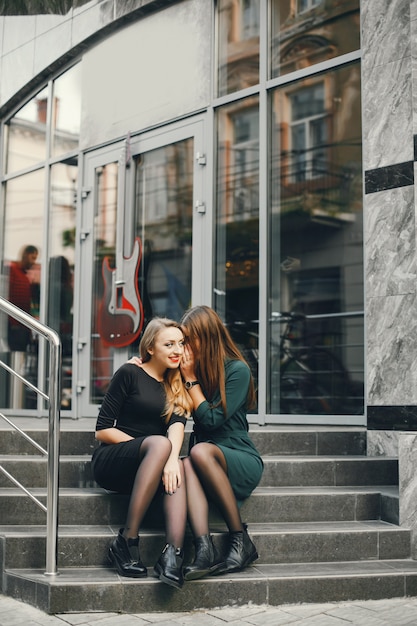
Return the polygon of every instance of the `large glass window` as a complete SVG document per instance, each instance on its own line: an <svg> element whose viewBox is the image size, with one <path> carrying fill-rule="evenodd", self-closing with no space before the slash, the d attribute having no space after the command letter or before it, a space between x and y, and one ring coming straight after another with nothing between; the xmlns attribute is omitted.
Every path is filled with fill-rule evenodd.
<svg viewBox="0 0 417 626"><path fill-rule="evenodd" d="M353 64L277 88L270 94L271 114L270 213L269 350L269 409L271 413L308 414L361 414L363 409L363 291L360 65Z"/></svg>
<svg viewBox="0 0 417 626"><path fill-rule="evenodd" d="M72 317L73 285L72 274L74 263L77 186L77 164L81 107L80 88L80 66L74 66L43 89L18 111L4 126L6 142L4 163L8 179L4 184L3 276L2 294L23 309L58 331L63 344L63 386L62 409L71 408L72 368ZM48 376L47 358L42 371L41 353L36 336L20 327L15 332L14 323L10 318L7 323L6 358L15 370L43 389L46 384L37 378L40 370ZM2 405L15 409L37 408L37 395L16 379L12 378L3 385ZM48 129L52 129L52 145L47 145ZM65 154L63 160L59 163L56 158Z"/></svg>
<svg viewBox="0 0 417 626"><path fill-rule="evenodd" d="M46 156L46 127L48 104L48 89L44 89L18 112L10 121L5 128L7 135L6 157L5 161L7 173L11 173L16 171L25 169L45 160Z"/></svg>
<svg viewBox="0 0 417 626"><path fill-rule="evenodd" d="M257 378L259 278L259 115L258 97L242 100L218 110L217 127L218 159L217 176L217 244L216 248L214 294L216 309L228 325L232 335L244 353L253 370L253 374Z"/></svg>
<svg viewBox="0 0 417 626"><path fill-rule="evenodd" d="M178 320L191 303L192 220L193 206L193 139L189 138L139 155L136 159L136 186L134 230L142 245L142 260L139 272L139 280L145 323L154 315L163 316Z"/></svg>
<svg viewBox="0 0 417 626"><path fill-rule="evenodd" d="M54 81L53 96L52 119L52 155L56 157L67 153L77 149L79 138L81 114L81 65L78 64Z"/></svg>
<svg viewBox="0 0 417 626"><path fill-rule="evenodd" d="M323 0L272 0L271 22L271 74L272 78L292 72L350 52L360 48L359 0L344 0L336 2L330 2Z"/></svg>
<svg viewBox="0 0 417 626"><path fill-rule="evenodd" d="M224 95L259 83L259 39L260 17L260 0L217 0L218 10L218 96Z"/></svg>
<svg viewBox="0 0 417 626"><path fill-rule="evenodd" d="M44 257L43 240L44 205L44 169L7 181L5 198L4 247L4 275L3 290L4 296L21 309L39 319L40 305L41 270ZM33 384L37 385L37 364L38 344L31 332L11 317L7 319L7 344L3 345L6 351L5 358L14 370L23 375ZM2 405L15 409L36 408L36 395L17 378L7 377L1 387Z"/></svg>

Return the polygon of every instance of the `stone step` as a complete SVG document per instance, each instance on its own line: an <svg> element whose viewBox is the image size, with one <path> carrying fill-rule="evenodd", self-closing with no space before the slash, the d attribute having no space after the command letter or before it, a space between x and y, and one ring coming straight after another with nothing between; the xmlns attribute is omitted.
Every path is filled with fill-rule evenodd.
<svg viewBox="0 0 417 626"><path fill-rule="evenodd" d="M390 485L370 487L366 486L346 487L328 486L306 487L258 487L244 503L241 508L242 517L249 523L254 521L263 523L284 522L337 521L383 519L394 523L398 523L398 488ZM60 489L59 518L60 524L94 524L124 525L129 497L128 496L106 492L99 488L67 489ZM18 488L0 488L0 525L21 524L28 519L32 525L45 523L46 514ZM161 509L155 505L149 519L153 525L160 525L162 517ZM46 500L46 490L40 487L29 490L45 504ZM386 502L392 509L388 518L385 511ZM212 519L215 523L218 519L213 510Z"/></svg>
<svg viewBox="0 0 417 626"><path fill-rule="evenodd" d="M46 576L42 570L30 569L6 570L4 576L6 595L31 604L48 613L115 612L127 613L162 612L186 612L204 608L211 609L222 606L261 605L281 605L287 603L322 603L358 600L373 600L417 595L417 561L405 560L367 560L327 563L256 564L237 573L187 582L181 590L171 588L153 577L151 570L147 578L137 580L119 577L115 570L104 568L68 568L61 570L58 576Z"/></svg>
<svg viewBox="0 0 417 626"><path fill-rule="evenodd" d="M293 457L292 456L264 456L264 472L260 485L265 486L292 486L301 485L308 486L331 485L379 485L398 484L398 459L384 457L355 457L349 456L327 457ZM39 455L10 455L0 455L0 464L13 476L27 488L46 486L47 470L46 472L47 459ZM91 470L90 456L74 455L68 456L60 455L60 486L67 488L96 487ZM11 484L9 479L1 472L0 477L0 487L7 487Z"/></svg>
<svg viewBox="0 0 417 626"><path fill-rule="evenodd" d="M325 561L329 562L370 559L402 559L410 557L410 530L376 520L364 522L330 522L249 524L249 531L259 553L259 563L263 564ZM58 567L108 567L107 558L108 547L119 529L115 526L76 526L59 526L58 538ZM3 560L5 568L40 568L45 567L46 531L44 526L1 526L0 536L3 540ZM143 528L140 533L140 551L143 562L149 567L155 563L164 544L164 534L162 530ZM220 550L225 550L227 543L226 528L220 524L210 527L214 540ZM187 532L185 543L185 561L190 562L193 556L192 537Z"/></svg>
<svg viewBox="0 0 417 626"><path fill-rule="evenodd" d="M336 455L366 455L366 430L358 427L322 427L318 426L310 427L302 426L298 427L286 426L260 426L250 424L250 434L261 455L295 455L310 456L323 455L327 456ZM60 453L63 455L91 455L96 443L94 437L95 420L91 418L77 420L61 420ZM34 447L28 442L16 431L0 422L0 454L34 454ZM47 448L47 435L48 423L45 418L17 418L11 419L42 447ZM191 422L187 427L182 453L186 454L188 447L189 435L192 427Z"/></svg>

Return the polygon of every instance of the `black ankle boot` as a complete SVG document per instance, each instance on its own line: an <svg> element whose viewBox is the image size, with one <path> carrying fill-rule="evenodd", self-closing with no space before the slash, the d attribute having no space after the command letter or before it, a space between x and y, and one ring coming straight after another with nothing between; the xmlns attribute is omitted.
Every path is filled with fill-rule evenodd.
<svg viewBox="0 0 417 626"><path fill-rule="evenodd" d="M210 535L204 535L199 537L195 538L194 542L195 550L195 555L193 563L184 568L184 576L185 580L193 580L201 578L207 575L214 575L218 569L222 567L226 567L226 563L217 550Z"/></svg>
<svg viewBox="0 0 417 626"><path fill-rule="evenodd" d="M225 558L225 568L220 567L216 572L216 574L220 574L242 570L258 558L257 549L251 540L244 524L244 530L239 532L230 532L229 535L230 540L228 553Z"/></svg>
<svg viewBox="0 0 417 626"><path fill-rule="evenodd" d="M121 576L136 578L147 577L147 570L140 559L138 547L139 545L139 537L127 539L123 537L123 529L120 529L118 535L109 548L109 559L114 565Z"/></svg>
<svg viewBox="0 0 417 626"><path fill-rule="evenodd" d="M184 556L182 548L176 548L171 544L166 544L162 552L162 553L154 567L155 574L162 582L179 589L183 586L184 582L182 569Z"/></svg>

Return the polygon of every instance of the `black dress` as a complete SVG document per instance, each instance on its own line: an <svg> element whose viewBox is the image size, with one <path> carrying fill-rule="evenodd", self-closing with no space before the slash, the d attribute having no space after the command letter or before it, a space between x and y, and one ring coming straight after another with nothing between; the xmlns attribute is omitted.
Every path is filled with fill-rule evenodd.
<svg viewBox="0 0 417 626"><path fill-rule="evenodd" d="M103 488L121 493L130 493L139 465L139 449L145 437L152 435L160 435L165 436L169 427L173 424L179 422L185 425L187 418L173 414L167 424L162 413L165 406L165 396L163 384L151 377L141 368L134 364L126 363L117 370L112 379L98 415L96 430L101 430L114 427L135 438L128 441L115 444L102 444L93 452L92 463L93 479Z"/></svg>

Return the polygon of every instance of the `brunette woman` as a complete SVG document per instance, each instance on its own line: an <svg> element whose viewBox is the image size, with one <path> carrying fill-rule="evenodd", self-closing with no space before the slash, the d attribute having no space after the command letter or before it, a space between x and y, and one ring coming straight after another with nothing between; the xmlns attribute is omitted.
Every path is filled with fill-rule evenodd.
<svg viewBox="0 0 417 626"><path fill-rule="evenodd" d="M132 363L123 364L112 378L100 410L96 427L96 439L101 442L92 459L93 476L98 484L108 490L130 494L126 523L112 543L109 550L109 558L121 576L139 578L147 575L147 570L140 559L138 533L144 517L158 490L162 491L166 536L166 545L154 568L154 572L159 579L172 586L179 588L183 585L183 542L187 517L184 472L179 456L184 434L184 426L192 408L189 396L184 389L179 367L184 351L184 335L176 321L155 317L146 327L139 347L141 359L140 365Z"/></svg>
<svg viewBox="0 0 417 626"><path fill-rule="evenodd" d="M196 306L186 312L180 322L186 338L185 353L180 366L186 387L193 401L194 435L195 442L184 462L187 487L188 519L194 536L195 550L195 561L184 569L184 576L187 581L209 575L237 571L246 567L258 558L257 550L241 520L240 506L260 482L263 470L263 462L248 433L247 410L255 401L254 385L249 368L217 313L208 306ZM229 530L229 546L224 558L219 555L210 535L208 518L210 501L214 502L221 513Z"/></svg>

